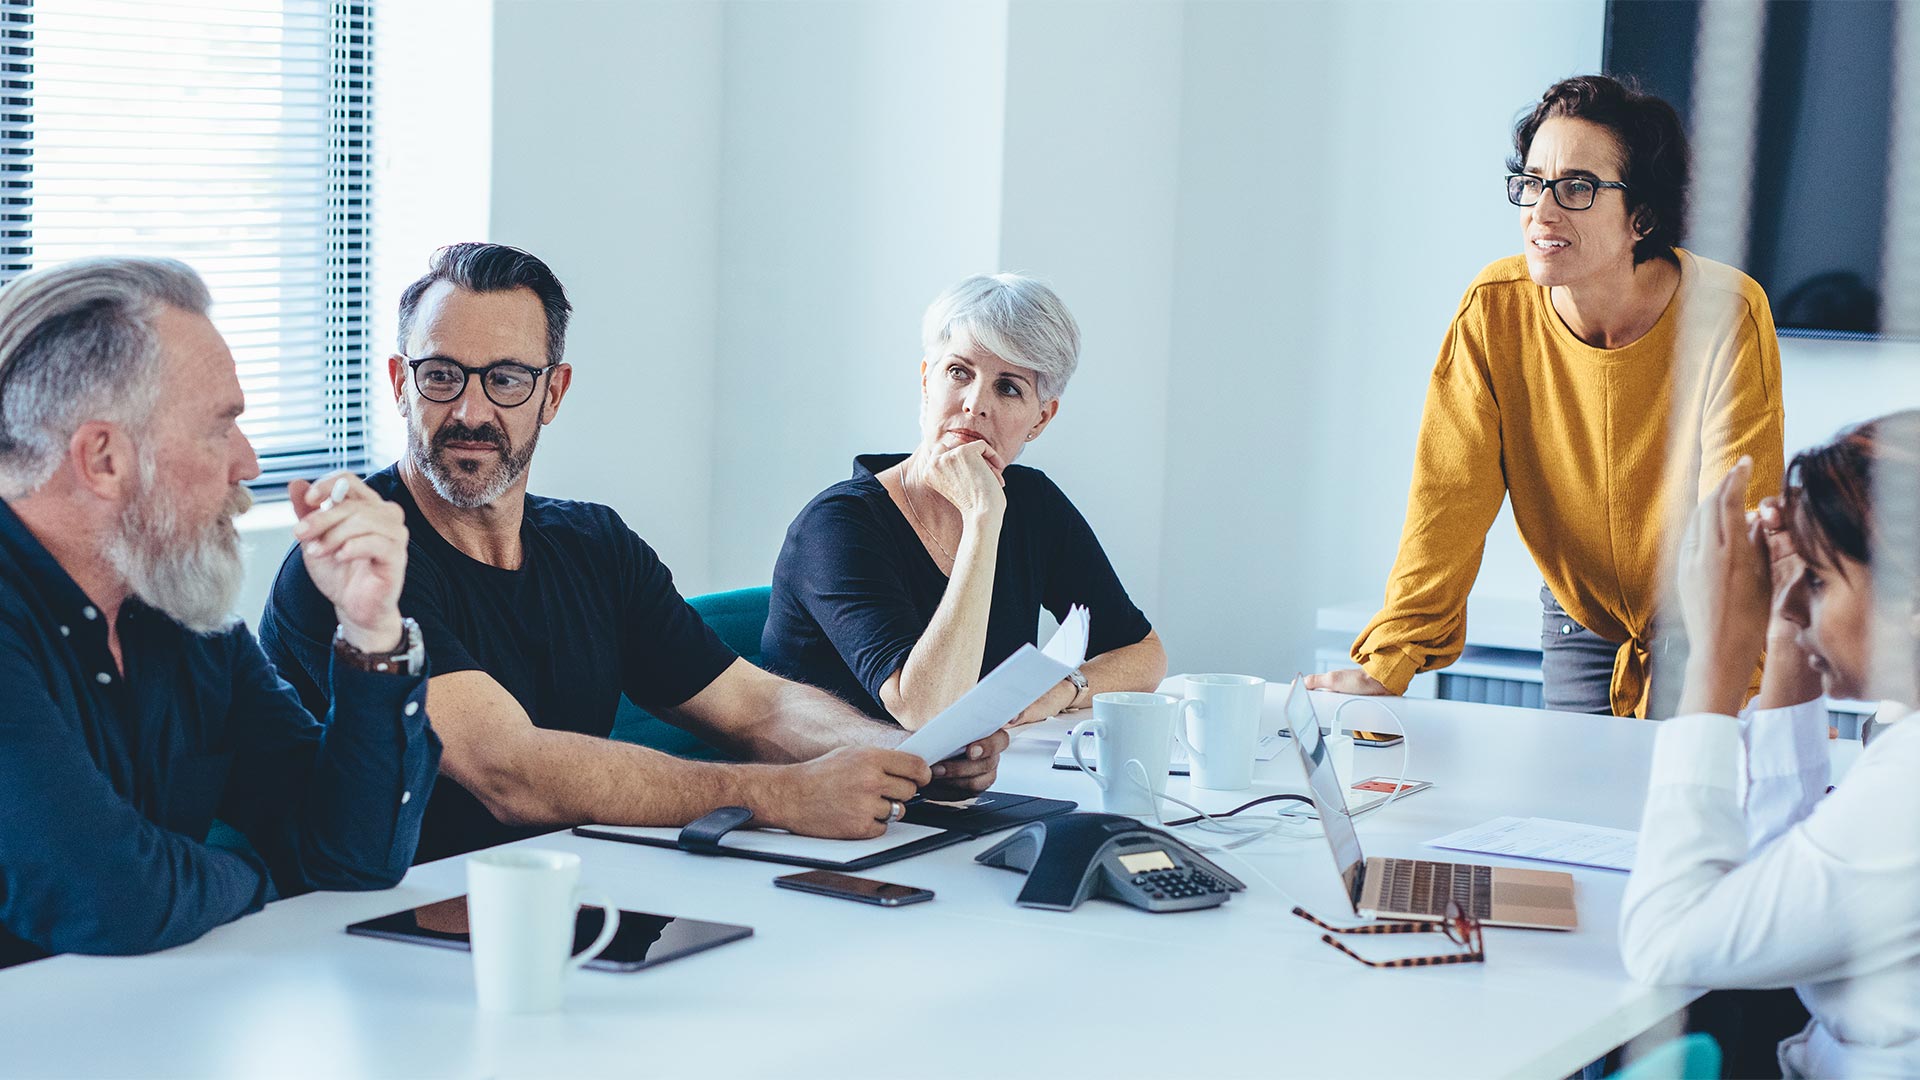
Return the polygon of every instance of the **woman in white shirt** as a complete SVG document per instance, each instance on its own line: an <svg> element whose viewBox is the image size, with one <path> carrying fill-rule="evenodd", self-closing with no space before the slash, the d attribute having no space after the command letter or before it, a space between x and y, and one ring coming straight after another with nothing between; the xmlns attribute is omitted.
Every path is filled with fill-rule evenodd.
<svg viewBox="0 0 1920 1080"><path fill-rule="evenodd" d="M1886 724L1876 731L1841 784L1829 793L1827 696L1915 703L1920 659L1920 411L1909 410L1862 425L1792 460L1784 500L1769 500L1751 521L1741 509L1750 467L1744 460L1696 511L1680 554L1680 602L1692 646L1679 717L1663 726L1656 743L1638 857L1624 900L1621 934L1626 968L1644 981L1713 988L1794 988L1813 1016L1806 1028L1779 1046L1785 1076L1920 1076L1920 721ZM1767 657L1762 689L1745 714L1739 707L1762 649Z"/></svg>

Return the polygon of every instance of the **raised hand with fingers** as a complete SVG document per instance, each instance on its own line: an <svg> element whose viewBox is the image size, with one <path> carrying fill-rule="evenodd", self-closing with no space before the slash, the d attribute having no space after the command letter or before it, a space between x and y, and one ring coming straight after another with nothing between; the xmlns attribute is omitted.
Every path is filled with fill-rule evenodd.
<svg viewBox="0 0 1920 1080"><path fill-rule="evenodd" d="M1004 462L985 440L974 440L949 450L936 450L929 454L922 466L921 480L957 508L965 519L987 514L997 515L1005 510Z"/></svg>
<svg viewBox="0 0 1920 1080"><path fill-rule="evenodd" d="M1687 682L1680 711L1737 715L1765 645L1774 600L1767 541L1757 523L1748 523L1744 504L1752 471L1752 459L1743 457L1693 512L1679 552L1679 602L1690 645Z"/></svg>
<svg viewBox="0 0 1920 1080"><path fill-rule="evenodd" d="M345 640L355 648L368 653L391 650L402 637L402 619L397 605L405 575L408 536L401 507L382 498L350 472L336 472L314 483L298 480L289 485L289 494L298 519L292 531L314 586L332 602Z"/></svg>

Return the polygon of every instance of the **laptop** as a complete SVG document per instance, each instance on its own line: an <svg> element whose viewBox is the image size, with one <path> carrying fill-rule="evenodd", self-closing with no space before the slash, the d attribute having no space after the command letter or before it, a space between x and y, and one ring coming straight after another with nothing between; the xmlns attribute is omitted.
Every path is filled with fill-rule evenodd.
<svg viewBox="0 0 1920 1080"><path fill-rule="evenodd" d="M1466 913L1486 925L1572 931L1577 925L1573 877L1566 872L1517 869L1415 859L1367 858L1361 849L1341 783L1321 735L1321 729L1308 692L1297 676L1288 690L1285 715L1308 782L1308 793L1316 809L1356 916L1431 922L1444 916L1449 900L1458 899Z"/></svg>

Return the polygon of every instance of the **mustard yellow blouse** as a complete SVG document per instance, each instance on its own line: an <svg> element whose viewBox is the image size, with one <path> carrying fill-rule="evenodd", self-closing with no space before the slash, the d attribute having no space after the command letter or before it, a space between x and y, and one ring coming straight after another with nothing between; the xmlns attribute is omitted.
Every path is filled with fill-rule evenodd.
<svg viewBox="0 0 1920 1080"><path fill-rule="evenodd" d="M1398 694L1417 673L1444 667L1458 658L1466 640L1466 602L1503 498L1511 498L1518 528L1546 583L1576 621L1619 646L1610 690L1616 714L1646 715L1649 638L1683 517L1743 454L1755 460L1748 505L1780 490L1783 470L1783 412L1778 344L1769 306L1762 288L1739 270L1680 251L1680 287L1658 323L1638 341L1610 351L1586 345L1567 328L1518 255L1490 264L1469 287L1440 351L1428 389L1402 540L1382 608L1353 645L1352 656L1368 673Z"/></svg>

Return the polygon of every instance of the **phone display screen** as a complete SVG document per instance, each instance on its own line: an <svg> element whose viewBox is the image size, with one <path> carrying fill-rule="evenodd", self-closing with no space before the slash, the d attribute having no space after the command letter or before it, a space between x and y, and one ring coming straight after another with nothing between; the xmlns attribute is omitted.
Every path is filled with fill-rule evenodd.
<svg viewBox="0 0 1920 1080"><path fill-rule="evenodd" d="M643 969L752 935L750 927L621 910L619 928L607 949L585 966L603 970L630 971ZM465 895L347 926L348 933L470 951ZM597 907L582 907L577 911L573 949L576 953L590 946L601 930L605 916Z"/></svg>
<svg viewBox="0 0 1920 1080"><path fill-rule="evenodd" d="M1118 857L1122 866L1127 872L1135 874L1164 869L1175 869L1175 863L1165 851L1156 851L1123 854Z"/></svg>

